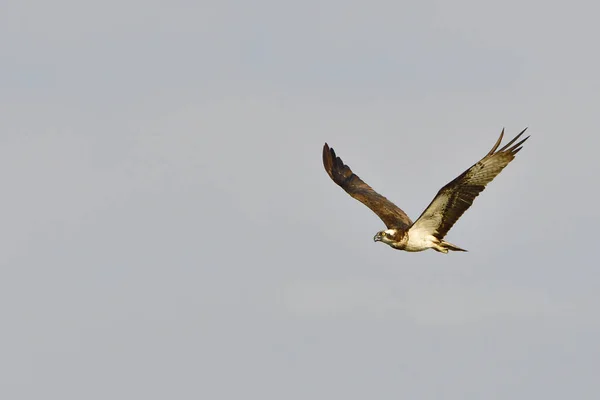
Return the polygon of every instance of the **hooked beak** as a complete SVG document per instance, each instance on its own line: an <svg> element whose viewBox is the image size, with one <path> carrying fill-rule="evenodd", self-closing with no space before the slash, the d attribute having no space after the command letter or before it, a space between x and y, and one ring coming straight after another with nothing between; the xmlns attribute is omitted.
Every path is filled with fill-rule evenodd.
<svg viewBox="0 0 600 400"><path fill-rule="evenodd" d="M377 242L382 240L381 234L379 233L377 233L374 237L374 242Z"/></svg>

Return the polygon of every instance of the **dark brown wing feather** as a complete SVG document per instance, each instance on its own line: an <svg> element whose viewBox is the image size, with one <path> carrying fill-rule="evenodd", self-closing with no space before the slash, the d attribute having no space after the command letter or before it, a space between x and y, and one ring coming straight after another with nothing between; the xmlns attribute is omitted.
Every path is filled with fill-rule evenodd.
<svg viewBox="0 0 600 400"><path fill-rule="evenodd" d="M413 223L403 211L390 201L375 191L355 174L351 170L340 158L336 156L335 151L325 143L323 150L323 163L326 171L333 181L345 190L350 195L370 208L374 213L378 215L388 228L397 228L405 230Z"/></svg>
<svg viewBox="0 0 600 400"><path fill-rule="evenodd" d="M441 189L431 203L410 228L410 232L420 231L421 234L429 233L441 240L455 223L472 204L474 200L484 189L513 159L520 150L522 145L529 137L514 144L528 128L526 128L502 148L497 150L503 138L504 130L491 150L486 156Z"/></svg>

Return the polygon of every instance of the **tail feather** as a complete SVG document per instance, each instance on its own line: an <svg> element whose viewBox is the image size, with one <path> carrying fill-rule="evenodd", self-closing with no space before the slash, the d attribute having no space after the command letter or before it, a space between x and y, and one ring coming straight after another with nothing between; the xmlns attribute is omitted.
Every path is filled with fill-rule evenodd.
<svg viewBox="0 0 600 400"><path fill-rule="evenodd" d="M445 249L453 251L459 251L466 252L468 251L457 246L446 241L442 240L440 243L441 246Z"/></svg>

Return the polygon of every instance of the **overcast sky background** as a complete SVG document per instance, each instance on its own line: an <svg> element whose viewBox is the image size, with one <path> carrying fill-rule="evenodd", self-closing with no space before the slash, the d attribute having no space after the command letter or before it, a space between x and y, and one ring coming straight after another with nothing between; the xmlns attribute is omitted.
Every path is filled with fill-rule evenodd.
<svg viewBox="0 0 600 400"><path fill-rule="evenodd" d="M101 2L4 0L0 7L0 179L2 183L0 217L0 397L7 399L534 399L600 399L600 342L598 236L600 68L598 6L578 0L556 5L545 1L453 2L322 1L280 2L105 1ZM366 181L416 218L440 188L488 152L503 126L511 137L528 125L532 136L514 162L492 183L446 237L469 253L400 253L371 239L384 226L375 215L332 183L322 168L321 149L325 140Z"/></svg>

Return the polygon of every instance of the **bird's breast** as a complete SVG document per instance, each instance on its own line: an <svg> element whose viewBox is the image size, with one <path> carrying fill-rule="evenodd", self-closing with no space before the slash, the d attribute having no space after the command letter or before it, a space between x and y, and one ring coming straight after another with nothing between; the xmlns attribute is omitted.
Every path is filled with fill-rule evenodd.
<svg viewBox="0 0 600 400"><path fill-rule="evenodd" d="M418 231L414 232L411 232L406 235L407 238L404 250L406 251L415 252L423 251L428 249L434 247L434 243L438 240L430 234L422 234Z"/></svg>

